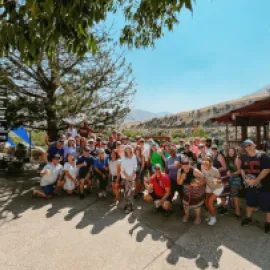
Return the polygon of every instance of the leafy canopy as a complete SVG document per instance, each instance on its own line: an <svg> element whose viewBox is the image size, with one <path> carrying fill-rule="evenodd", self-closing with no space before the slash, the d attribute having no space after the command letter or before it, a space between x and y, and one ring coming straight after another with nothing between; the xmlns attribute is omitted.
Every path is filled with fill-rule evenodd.
<svg viewBox="0 0 270 270"><path fill-rule="evenodd" d="M154 45L155 40L161 38L164 33L164 29L173 30L173 26L179 22L178 16L183 7L192 11L192 0L0 0L0 58L3 54L7 54L12 50L18 50L22 58L29 63L38 62L45 50L49 54L54 51L59 43L59 39L63 40L68 52L76 53L78 55L82 55L90 51L94 54L98 48L95 36L91 31L95 25L105 21L109 14L123 14L125 18L125 24L121 30L120 43L129 47L145 47Z"/></svg>

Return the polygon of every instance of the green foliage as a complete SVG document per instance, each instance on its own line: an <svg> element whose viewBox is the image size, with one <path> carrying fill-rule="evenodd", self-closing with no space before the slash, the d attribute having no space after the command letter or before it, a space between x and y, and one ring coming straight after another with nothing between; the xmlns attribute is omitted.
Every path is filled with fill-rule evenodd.
<svg viewBox="0 0 270 270"><path fill-rule="evenodd" d="M36 131L32 131L31 133L31 137L32 143L36 146L40 146L44 148L46 148L47 147L45 143L45 139L46 133L44 132ZM10 136L13 142L17 145L18 143L22 143L25 142L13 133L11 131L9 135ZM28 133L29 135L29 132Z"/></svg>
<svg viewBox="0 0 270 270"><path fill-rule="evenodd" d="M143 135L135 130L122 130L122 133L126 136L131 137L129 138L133 138L137 136L139 136Z"/></svg>
<svg viewBox="0 0 270 270"><path fill-rule="evenodd" d="M122 12L125 17L126 23L121 30L120 43L128 45L130 47L145 47L150 45L154 45L155 40L162 37L166 29L172 31L175 24L179 23L178 17L181 10L186 8L192 11L192 0L165 0L161 1L153 0L141 0L137 1L123 0L43 0L26 0L22 1L12 0L0 2L0 58L3 54L7 54L12 50L18 50L26 63L31 63L38 62L45 51L50 57L55 50L59 40L63 40L66 50L75 54L81 56L88 52L96 53L99 48L96 37L92 31L93 27L101 23L106 21L108 15L113 14L118 15Z"/></svg>
<svg viewBox="0 0 270 270"><path fill-rule="evenodd" d="M184 130L182 129L174 129L171 134L171 137L174 139L178 138L177 139L179 140L180 138L184 138L185 136Z"/></svg>
<svg viewBox="0 0 270 270"><path fill-rule="evenodd" d="M195 137L201 137L208 138L210 137L206 132L205 134L205 130L203 128L199 128L195 130L194 129L192 136Z"/></svg>

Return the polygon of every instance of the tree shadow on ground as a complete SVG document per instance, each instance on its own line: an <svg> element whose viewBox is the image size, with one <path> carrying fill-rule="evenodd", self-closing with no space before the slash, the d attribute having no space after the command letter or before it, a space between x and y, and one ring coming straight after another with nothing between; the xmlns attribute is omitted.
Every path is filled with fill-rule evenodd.
<svg viewBox="0 0 270 270"><path fill-rule="evenodd" d="M213 227L208 226L204 221L201 225L193 225L193 220L184 225L181 220L183 215L178 205L174 205L174 210L171 216L167 218L153 211L153 206L144 202L140 201L137 204L137 209L128 219L129 223L134 225L129 232L132 237L134 236L138 242L143 242L146 237L150 235L153 241L165 241L168 249L160 256L166 257L166 262L172 265L177 265L181 258L190 259L194 260L198 269L206 269L210 267L218 269L220 266L220 262L224 253L224 248L230 250L234 253L239 255L262 269L269 269L270 263L266 253L264 251L266 247L268 251L270 247L270 240L269 236L264 234L262 230L256 225L247 229L240 226L240 221L230 216L218 217L218 223Z"/></svg>

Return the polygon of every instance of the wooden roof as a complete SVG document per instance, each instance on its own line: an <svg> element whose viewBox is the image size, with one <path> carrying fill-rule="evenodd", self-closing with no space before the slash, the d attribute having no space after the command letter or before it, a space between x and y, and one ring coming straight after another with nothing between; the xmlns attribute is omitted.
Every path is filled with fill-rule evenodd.
<svg viewBox="0 0 270 270"><path fill-rule="evenodd" d="M209 119L213 122L237 124L238 119L245 119L245 125L255 125L256 123L269 122L270 120L270 96L268 97L254 102L250 104L234 110L220 116Z"/></svg>

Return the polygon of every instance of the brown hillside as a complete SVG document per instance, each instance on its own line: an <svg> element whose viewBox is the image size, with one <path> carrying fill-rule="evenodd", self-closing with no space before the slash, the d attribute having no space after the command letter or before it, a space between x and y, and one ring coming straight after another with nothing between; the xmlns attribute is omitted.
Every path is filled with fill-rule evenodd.
<svg viewBox="0 0 270 270"><path fill-rule="evenodd" d="M192 111L185 112L174 114L167 116L159 118L155 118L148 120L140 122L133 122L123 125L123 128L128 129L165 129L184 128L193 127L197 124L205 127L209 127L213 124L208 119L227 113L227 112L249 104L253 102L264 98L270 94L266 93L263 93L255 95L248 96L238 99L224 102Z"/></svg>

